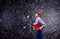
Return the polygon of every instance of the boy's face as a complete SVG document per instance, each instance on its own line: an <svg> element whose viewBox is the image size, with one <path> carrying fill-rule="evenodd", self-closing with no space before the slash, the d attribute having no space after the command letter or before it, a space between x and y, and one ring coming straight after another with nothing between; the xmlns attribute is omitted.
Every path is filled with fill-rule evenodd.
<svg viewBox="0 0 60 39"><path fill-rule="evenodd" d="M37 17L39 17L38 13L36 13L35 15L35 19Z"/></svg>

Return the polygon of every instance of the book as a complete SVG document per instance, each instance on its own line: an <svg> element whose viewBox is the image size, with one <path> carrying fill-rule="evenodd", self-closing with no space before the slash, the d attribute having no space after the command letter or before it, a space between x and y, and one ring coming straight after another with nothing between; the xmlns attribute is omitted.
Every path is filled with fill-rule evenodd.
<svg viewBox="0 0 60 39"><path fill-rule="evenodd" d="M32 28L36 29L41 27L42 25L39 23L32 26L34 27Z"/></svg>

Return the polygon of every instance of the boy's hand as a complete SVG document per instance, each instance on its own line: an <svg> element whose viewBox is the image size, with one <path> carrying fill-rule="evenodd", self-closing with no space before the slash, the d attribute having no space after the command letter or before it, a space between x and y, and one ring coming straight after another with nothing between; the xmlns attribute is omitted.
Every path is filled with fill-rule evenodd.
<svg viewBox="0 0 60 39"><path fill-rule="evenodd" d="M36 32L37 31L41 28L36 28Z"/></svg>
<svg viewBox="0 0 60 39"><path fill-rule="evenodd" d="M32 24L34 25L38 24L36 23Z"/></svg>

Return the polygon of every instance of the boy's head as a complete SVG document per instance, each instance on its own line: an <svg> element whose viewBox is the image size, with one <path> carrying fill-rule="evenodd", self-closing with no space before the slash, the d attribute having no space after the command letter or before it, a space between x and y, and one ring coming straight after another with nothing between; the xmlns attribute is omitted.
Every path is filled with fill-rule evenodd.
<svg viewBox="0 0 60 39"><path fill-rule="evenodd" d="M41 15L41 13L37 11L36 13L35 11L35 18L38 17L42 16Z"/></svg>

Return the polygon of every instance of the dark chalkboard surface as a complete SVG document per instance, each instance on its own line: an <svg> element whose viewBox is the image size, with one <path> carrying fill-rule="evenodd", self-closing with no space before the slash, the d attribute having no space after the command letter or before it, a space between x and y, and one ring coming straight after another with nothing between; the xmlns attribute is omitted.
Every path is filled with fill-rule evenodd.
<svg viewBox="0 0 60 39"><path fill-rule="evenodd" d="M58 0L0 0L0 39L35 39L35 31L33 31L32 26L33 23L35 19L34 16L34 12L38 10L39 11L42 13L42 19L46 22L47 26L45 27L43 31L44 33L44 39L60 39L59 35L60 37L60 23L59 25L60 21L60 1Z"/></svg>

